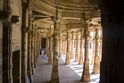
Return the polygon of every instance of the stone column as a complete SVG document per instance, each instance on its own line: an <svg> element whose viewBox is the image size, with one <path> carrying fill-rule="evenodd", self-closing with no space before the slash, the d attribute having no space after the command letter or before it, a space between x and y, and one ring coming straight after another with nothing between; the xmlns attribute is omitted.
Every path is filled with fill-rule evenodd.
<svg viewBox="0 0 124 83"><path fill-rule="evenodd" d="M27 69L27 60L26 47L26 41L27 43L26 38L27 38L26 31L27 30L26 27L26 11L27 7L25 3L23 3L22 6L23 6L22 9L22 25L21 34L22 34L21 38L22 36L21 41L21 46L22 44L21 48L22 60L22 67L21 65L22 69L22 72L21 70L22 76L21 74L22 82L23 83L27 83L28 82Z"/></svg>
<svg viewBox="0 0 124 83"><path fill-rule="evenodd" d="M80 44L80 55L79 60L79 64L83 64L83 45L82 47L83 43L83 34L81 29L81 33Z"/></svg>
<svg viewBox="0 0 124 83"><path fill-rule="evenodd" d="M36 38L35 34L33 38L33 42L34 46L33 44L33 49L34 61L34 67L36 68L37 61L36 52Z"/></svg>
<svg viewBox="0 0 124 83"><path fill-rule="evenodd" d="M32 73L32 56L31 51L32 53L31 49L31 45L32 41L31 43L32 37L32 11L30 7L29 6L27 10L28 12L28 31L29 29L28 34L28 45L27 43L28 47L27 45L28 53L27 66L27 72L30 82L31 83L33 82Z"/></svg>
<svg viewBox="0 0 124 83"><path fill-rule="evenodd" d="M58 70L58 62L59 48L59 28L58 24L57 17L53 17L54 23L54 28L53 41L53 48L54 46L53 51L53 61L52 72L51 79L51 83L59 83L59 79ZM57 12L58 12L58 11L57 10Z"/></svg>
<svg viewBox="0 0 124 83"><path fill-rule="evenodd" d="M99 42L99 55L100 61L101 63L102 53L102 38L103 40L102 33L102 29L100 27L100 33L99 37L100 35Z"/></svg>
<svg viewBox="0 0 124 83"><path fill-rule="evenodd" d="M62 54L62 33L60 31L60 39L59 44L60 42L59 46L60 44L59 49L59 54L61 58Z"/></svg>
<svg viewBox="0 0 124 83"><path fill-rule="evenodd" d="M70 56L71 52L71 43L70 39L71 41L70 36L70 32L67 28L67 44L66 57L66 65L70 64L70 57L71 55Z"/></svg>
<svg viewBox="0 0 124 83"><path fill-rule="evenodd" d="M93 74L98 74L100 71L100 64L99 51L99 33L98 35L99 29L97 27L95 30L95 52L94 61Z"/></svg>
<svg viewBox="0 0 124 83"><path fill-rule="evenodd" d="M72 32L72 42L71 46L72 44L71 51L71 59L75 58L74 57L74 32Z"/></svg>
<svg viewBox="0 0 124 83"><path fill-rule="evenodd" d="M12 18L6 17L8 19L4 19L3 24L3 57L2 55L3 59L3 83L9 83L7 82L11 83L13 82L12 78L13 80L12 73L12 48L11 47L12 43L12 39L10 38L12 38L12 34L11 21L8 21ZM9 15L9 11L8 14L6 10L6 13L4 13Z"/></svg>
<svg viewBox="0 0 124 83"><path fill-rule="evenodd" d="M62 54L67 54L65 53L65 49L66 47L65 48L66 44L66 38L64 33L62 36Z"/></svg>
<svg viewBox="0 0 124 83"><path fill-rule="evenodd" d="M35 52L34 48L34 44L35 46L34 41L34 30L32 33L32 72L34 75L35 71L35 55L34 50Z"/></svg>
<svg viewBox="0 0 124 83"><path fill-rule="evenodd" d="M51 64L52 64L53 60L52 62L53 58L52 60L53 52L53 35L51 27L50 28L49 41L49 50L48 63Z"/></svg>
<svg viewBox="0 0 124 83"><path fill-rule="evenodd" d="M27 46L28 51L27 64L27 72L30 82L32 82L32 72L31 59L31 34L29 30L28 35L28 48Z"/></svg>
<svg viewBox="0 0 124 83"><path fill-rule="evenodd" d="M46 48L47 54L49 57L49 52L48 54L49 50L49 45L50 39L48 35L46 38Z"/></svg>
<svg viewBox="0 0 124 83"><path fill-rule="evenodd" d="M81 79L81 81L87 82L90 81L90 77L89 66L89 41L90 33L87 26L85 18L85 14L83 14L84 16L84 40L85 38L84 42L85 46L84 54L84 58L83 71Z"/></svg>
<svg viewBox="0 0 124 83"><path fill-rule="evenodd" d="M37 35L36 46L36 58L37 56L37 59L40 54L40 33L38 31Z"/></svg>
<svg viewBox="0 0 124 83"><path fill-rule="evenodd" d="M52 64L53 60L52 62L53 50L53 36L50 36L49 47L49 51L50 49L49 54L48 63L51 64Z"/></svg>
<svg viewBox="0 0 124 83"><path fill-rule="evenodd" d="M35 56L34 58L34 39L33 35L33 31L32 29L31 41L31 61L32 69L32 73L33 75L35 71L34 60ZM34 27L33 26L33 28L34 28Z"/></svg>
<svg viewBox="0 0 124 83"><path fill-rule="evenodd" d="M100 72L100 83L124 83L124 15L123 2L122 4L121 0L113 0L109 1L101 0L100 3L101 15L103 31L103 46L102 57Z"/></svg>
<svg viewBox="0 0 124 83"><path fill-rule="evenodd" d="M75 56L75 61L78 61L78 31L76 34L76 43Z"/></svg>
<svg viewBox="0 0 124 83"><path fill-rule="evenodd" d="M67 42L66 38L67 34L65 36L64 34L64 38L63 42L64 41L63 49L65 56L66 54L67 44L66 40Z"/></svg>
<svg viewBox="0 0 124 83"><path fill-rule="evenodd" d="M32 72L32 76L35 72L34 59L35 58L34 55L34 30L35 26L34 25L34 21L32 17L32 21L31 25L32 23L30 34L31 32L31 62Z"/></svg>
<svg viewBox="0 0 124 83"><path fill-rule="evenodd" d="M12 59L12 23L17 23L13 21L17 21L19 19L15 18L12 18L14 17L10 14L12 14L11 5L11 1L9 0L5 0L3 4L4 8L3 7L3 11L0 11L0 16L1 14L0 19L1 21L2 19L3 27L3 37L2 42L3 40L3 45L2 49L3 49L2 55L4 55L2 57L3 61L2 59L3 63L2 61L3 65L2 69L3 67L3 74L2 78L3 78L2 82L5 83L9 83L7 82L12 83L13 83L13 79L12 70L13 66ZM18 76L17 78L19 78Z"/></svg>
<svg viewBox="0 0 124 83"><path fill-rule="evenodd" d="M91 64L94 65L94 61L95 51L95 39L94 37L92 41L93 43L93 49L92 54L92 58L91 61L92 59Z"/></svg>

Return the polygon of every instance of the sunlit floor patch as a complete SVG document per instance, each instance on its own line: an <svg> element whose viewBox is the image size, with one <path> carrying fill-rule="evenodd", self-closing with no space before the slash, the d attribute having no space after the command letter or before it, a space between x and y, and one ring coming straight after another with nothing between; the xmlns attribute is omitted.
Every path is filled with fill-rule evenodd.
<svg viewBox="0 0 124 83"><path fill-rule="evenodd" d="M83 69L83 65L79 65L77 61L76 63L73 58L72 60L71 58L70 62L72 62L68 65L65 65L68 67L72 69L75 73L81 77L82 75ZM90 78L91 82L88 83L99 83L99 76L101 75L97 74L92 74L93 66L94 65L90 65L90 74L91 74ZM62 58L60 58L64 61L62 62L65 62L65 57L64 54Z"/></svg>

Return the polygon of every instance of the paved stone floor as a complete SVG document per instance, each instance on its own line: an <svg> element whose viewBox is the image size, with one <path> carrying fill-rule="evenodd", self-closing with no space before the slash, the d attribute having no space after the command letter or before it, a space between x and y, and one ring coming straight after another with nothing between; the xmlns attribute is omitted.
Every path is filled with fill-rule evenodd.
<svg viewBox="0 0 124 83"><path fill-rule="evenodd" d="M84 82L80 82L80 80L82 73L83 69L82 71L83 66L81 65L77 65L77 62L75 62L72 60L71 59L71 64L69 65L64 65L65 60L65 56L62 56L61 60L60 58L59 61L59 75L60 83L86 83ZM52 66L48 64L47 63L48 58L44 56L40 56L39 59L39 63L38 61L37 67L35 71L36 71L33 79L34 80L33 83L48 83L46 82L50 81L51 78ZM99 79L99 75L93 75L91 74L91 82L88 83L98 83ZM91 64L90 69L91 71L89 72L92 72L92 66Z"/></svg>

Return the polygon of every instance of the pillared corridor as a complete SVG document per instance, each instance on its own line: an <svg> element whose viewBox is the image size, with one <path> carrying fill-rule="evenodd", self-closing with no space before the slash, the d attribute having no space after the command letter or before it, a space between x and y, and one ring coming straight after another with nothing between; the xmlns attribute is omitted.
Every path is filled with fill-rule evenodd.
<svg viewBox="0 0 124 83"><path fill-rule="evenodd" d="M83 66L81 63L81 65L74 61L74 59L71 59L70 63L69 65L65 65L65 55L62 55L61 59L60 57L59 60L59 64L58 66L60 83L87 83L85 82L81 82L80 79L82 75L82 73L83 69L82 71ZM39 57L39 62L38 62L35 74L34 73L33 83L47 83L49 82L51 78L52 66L50 64L46 64L48 63L48 58L46 56L42 55ZM92 73L93 69L93 65L90 65L90 71L91 75L90 82L88 83L99 83L99 74L94 74Z"/></svg>
<svg viewBox="0 0 124 83"><path fill-rule="evenodd" d="M102 0L0 0L0 83L124 83L124 36L123 38L124 32L124 3L120 0L106 0L108 1Z"/></svg>

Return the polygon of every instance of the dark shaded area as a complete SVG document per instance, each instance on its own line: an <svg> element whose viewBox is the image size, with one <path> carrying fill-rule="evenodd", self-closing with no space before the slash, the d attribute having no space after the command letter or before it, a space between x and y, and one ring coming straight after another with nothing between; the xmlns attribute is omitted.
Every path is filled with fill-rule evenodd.
<svg viewBox="0 0 124 83"><path fill-rule="evenodd" d="M46 48L46 38L42 38L41 44L41 48Z"/></svg>
<svg viewBox="0 0 124 83"><path fill-rule="evenodd" d="M19 78L18 78L20 74L19 73L21 68L20 67L20 50L16 50L18 51L14 51L13 54L13 68L12 72L13 76L13 83L19 83Z"/></svg>

